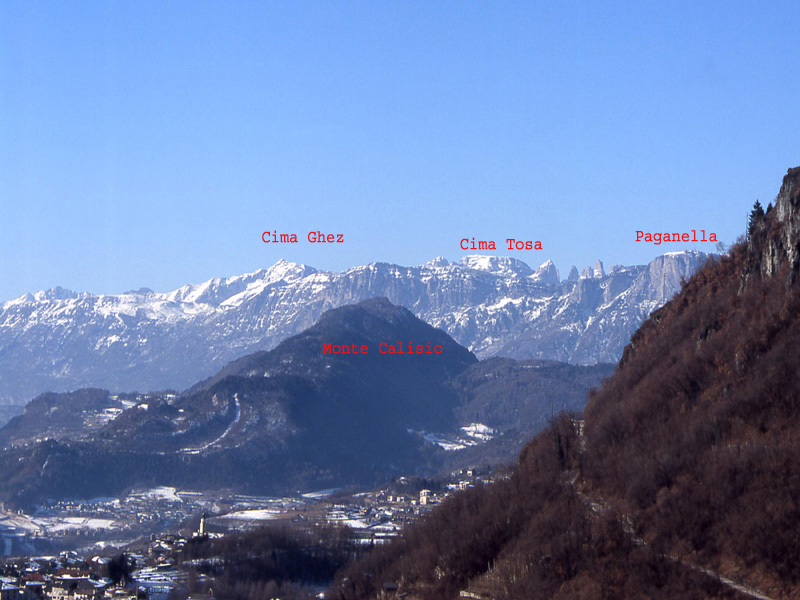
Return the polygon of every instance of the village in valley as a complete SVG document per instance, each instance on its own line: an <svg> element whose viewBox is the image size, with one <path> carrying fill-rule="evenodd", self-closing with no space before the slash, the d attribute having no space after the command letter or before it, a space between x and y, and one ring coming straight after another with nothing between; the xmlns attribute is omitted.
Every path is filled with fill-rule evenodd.
<svg viewBox="0 0 800 600"><path fill-rule="evenodd" d="M182 563L181 552L193 539L216 538L264 527L282 526L307 531L325 527L342 528L353 545L374 545L383 543L398 535L402 528L430 511L454 492L490 482L491 478L472 469L462 469L436 481L402 477L373 491L355 493L338 490L326 490L281 498L252 496L233 493L184 491L169 487L133 491L123 498L103 498L85 501L60 501L39 508L35 515L5 511L0 512L0 548L5 558L0 559L0 600L72 599L83 600L146 598L153 600L194 597L181 592L186 586L190 564Z"/></svg>

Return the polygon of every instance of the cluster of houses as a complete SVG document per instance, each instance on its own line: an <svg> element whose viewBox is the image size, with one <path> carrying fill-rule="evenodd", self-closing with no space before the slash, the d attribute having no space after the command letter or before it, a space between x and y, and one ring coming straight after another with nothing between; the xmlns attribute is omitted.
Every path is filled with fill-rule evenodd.
<svg viewBox="0 0 800 600"><path fill-rule="evenodd" d="M326 512L326 521L351 527L355 539L363 543L382 543L397 535L403 527L432 509L455 491L466 489L485 479L480 479L472 468L451 473L451 480L439 491L422 489L415 493L399 493L388 488L368 493L357 494L351 502L331 504ZM402 477L397 483L403 484L407 483Z"/></svg>
<svg viewBox="0 0 800 600"><path fill-rule="evenodd" d="M103 600L107 599L126 600L136 600L137 591L135 587L121 585L100 574L105 570L107 559L96 558L90 561L83 561L73 551L54 557L43 557L12 559L6 559L0 570L0 600Z"/></svg>
<svg viewBox="0 0 800 600"><path fill-rule="evenodd" d="M74 552L64 552L57 556L30 558L5 558L0 565L0 600L130 600L141 598L152 600L166 600L172 591L186 583L187 575L175 562L176 555L192 536L223 536L223 531L211 532L207 529L209 521L204 514L196 531L183 536L175 534L151 535L149 541L138 545L139 553L126 549L130 570L122 582L116 583L109 578L109 558L96 556L90 559L81 558ZM223 520L224 515L213 518L217 526L228 532L265 524L259 516L271 520L290 520L303 528L324 524L339 524L349 527L355 540L361 543L382 543L397 535L404 526L431 510L451 494L485 480L469 469L451 474L450 480L433 490L415 488L402 478L395 487L357 494L348 500L266 499L251 497L232 498L231 507L239 509L243 519ZM138 509L146 509L147 505L164 504L144 495L130 502ZM416 490L402 494L398 489ZM183 504L185 499L177 499L176 504ZM87 505L73 508L87 510ZM186 505L177 510L186 510Z"/></svg>
<svg viewBox="0 0 800 600"><path fill-rule="evenodd" d="M116 582L109 578L111 558L96 556L90 559L82 559L74 552L66 552L57 556L16 558L5 558L0 566L0 600L135 600L139 599L166 600L172 590L186 582L186 574L175 563L174 554L184 546L188 539L175 535L154 536L144 547L142 552L126 552L127 570L126 575Z"/></svg>

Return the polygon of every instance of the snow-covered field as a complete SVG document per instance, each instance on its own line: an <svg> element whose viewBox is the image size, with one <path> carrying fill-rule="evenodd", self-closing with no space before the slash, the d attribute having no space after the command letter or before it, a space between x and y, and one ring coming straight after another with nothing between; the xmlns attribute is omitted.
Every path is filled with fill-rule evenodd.
<svg viewBox="0 0 800 600"><path fill-rule="evenodd" d="M31 521L49 533L61 533L73 530L85 530L89 529L98 531L116 529L120 528L120 524L111 519L83 517L39 517Z"/></svg>
<svg viewBox="0 0 800 600"><path fill-rule="evenodd" d="M461 432L457 434L452 434L430 433L420 432L423 438L431 443L439 446L446 451L453 451L487 442L493 438L495 433L494 429L483 424L479 423L473 423L461 427Z"/></svg>
<svg viewBox="0 0 800 600"><path fill-rule="evenodd" d="M161 500L171 502L184 502L177 493L177 489L173 487L161 486L146 490L133 492L129 496L129 498L145 498L151 500Z"/></svg>
<svg viewBox="0 0 800 600"><path fill-rule="evenodd" d="M236 511L215 518L222 520L242 520L246 521L259 520L272 520L278 518L283 511L280 509L273 509L268 508L264 509L256 509Z"/></svg>

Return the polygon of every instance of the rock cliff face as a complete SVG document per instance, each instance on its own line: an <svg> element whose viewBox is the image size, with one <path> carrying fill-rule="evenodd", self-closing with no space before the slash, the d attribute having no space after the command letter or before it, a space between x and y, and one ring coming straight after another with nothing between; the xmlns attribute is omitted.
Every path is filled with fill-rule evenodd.
<svg viewBox="0 0 800 600"><path fill-rule="evenodd" d="M775 206L757 227L757 231L751 236L751 247L763 243L760 264L761 275L769 277L777 272L782 264L788 264L792 279L800 268L800 167L796 167L789 170L783 181Z"/></svg>
<svg viewBox="0 0 800 600"><path fill-rule="evenodd" d="M579 274L574 267L563 282L551 260L534 269L518 259L490 256L468 256L453 264L440 257L415 268L377 262L338 273L320 271L308 266L281 261L265 270L226 279L217 278L162 294L146 289L115 295L94 295L59 289L27 294L0 306L0 403L24 403L40 393L98 386L116 391L181 389L212 374L226 363L251 352L274 348L280 341L311 326L327 310L381 295L413 312L419 318L442 329L481 358L503 356L520 359L542 359L584 364L617 361L632 332L647 316L679 290L681 279L688 278L707 257L701 252L666 253L646 266L612 267L607 274L601 262Z"/></svg>

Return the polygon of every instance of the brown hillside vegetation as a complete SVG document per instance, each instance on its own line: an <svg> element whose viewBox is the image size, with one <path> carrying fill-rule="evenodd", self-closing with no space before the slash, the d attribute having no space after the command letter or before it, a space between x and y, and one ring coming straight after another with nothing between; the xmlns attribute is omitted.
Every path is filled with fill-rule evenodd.
<svg viewBox="0 0 800 600"><path fill-rule="evenodd" d="M657 312L635 335L614 377L591 399L586 412L588 445L583 474L597 494L619 501L631 515L640 533L658 548L738 576L777 595L789 597L800 581L800 438L796 416L800 403L800 286L788 257L771 276L761 276L769 240L779 236L788 221L778 222L773 209L746 245L742 243L716 264L710 264L688 282L678 298ZM785 181L779 205L798 201L786 192L800 172L793 170Z"/></svg>
<svg viewBox="0 0 800 600"><path fill-rule="evenodd" d="M670 598L800 598L800 425L796 419L800 396L800 169L791 169L785 179L775 207L757 220L748 241L736 245L726 256L709 263L688 282L677 297L651 316L633 337L614 376L592 395L585 413L584 437L566 414L524 449L516 472L508 479L454 497L428 518L408 529L397 543L376 550L341 574L328 595L342 599L386 597L425 598ZM729 579L745 585L737 590Z"/></svg>
<svg viewBox="0 0 800 600"><path fill-rule="evenodd" d="M664 599L745 598L709 577L692 571L645 546L638 546L613 513L596 514L569 483L576 472L579 440L570 417L562 416L556 425L532 441L522 453L519 467L511 478L456 495L428 517L409 528L398 542L379 548L344 571L326 597L343 599L399 597L430 600L457 598L462 591L472 598L516 599L521 598L641 598ZM397 592L383 593L396 584Z"/></svg>

